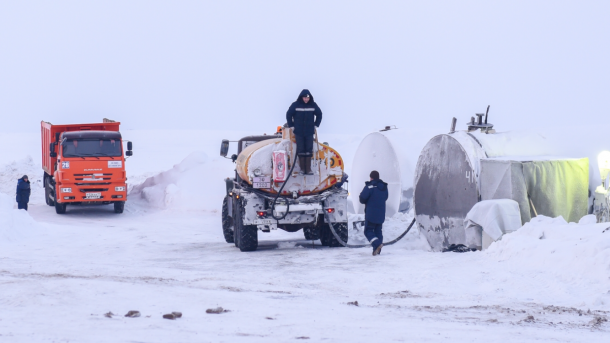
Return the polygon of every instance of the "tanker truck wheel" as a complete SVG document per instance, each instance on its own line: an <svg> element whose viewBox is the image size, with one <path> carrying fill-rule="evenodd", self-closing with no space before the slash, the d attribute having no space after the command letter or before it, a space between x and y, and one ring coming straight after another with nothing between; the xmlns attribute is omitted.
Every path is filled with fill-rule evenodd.
<svg viewBox="0 0 610 343"><path fill-rule="evenodd" d="M306 240L317 240L321 238L320 229L321 228L315 227L310 227L302 229Z"/></svg>
<svg viewBox="0 0 610 343"><path fill-rule="evenodd" d="M125 203L124 201L118 201L120 202L115 202L113 203L114 207L114 213L123 213L124 209Z"/></svg>
<svg viewBox="0 0 610 343"><path fill-rule="evenodd" d="M242 201L238 200L235 213L234 228L235 228L234 237L237 246L242 252L255 251L258 246L258 229L256 225L243 225L243 214Z"/></svg>
<svg viewBox="0 0 610 343"><path fill-rule="evenodd" d="M324 221L323 217L320 217L317 222L316 227L319 231L320 240L322 245L325 246L330 246L331 242L330 241L330 237L328 237L333 235L330 231L327 223L324 223Z"/></svg>
<svg viewBox="0 0 610 343"><path fill-rule="evenodd" d="M228 214L228 196L224 198L222 206L222 228L224 237L227 243L234 243L234 231L232 218Z"/></svg>
<svg viewBox="0 0 610 343"><path fill-rule="evenodd" d="M241 225L239 232L239 245L240 251L244 252L253 251L257 250L258 244L258 236L257 238L258 229L256 225Z"/></svg>
<svg viewBox="0 0 610 343"><path fill-rule="evenodd" d="M66 210L67 204L65 203L54 202L55 209L57 214L65 214L66 212Z"/></svg>
<svg viewBox="0 0 610 343"><path fill-rule="evenodd" d="M335 237L330 230L328 223L323 223L324 225L321 231L321 241L323 245L331 247L344 247ZM334 223L333 226L335 231L342 240L346 243L348 242L348 223Z"/></svg>

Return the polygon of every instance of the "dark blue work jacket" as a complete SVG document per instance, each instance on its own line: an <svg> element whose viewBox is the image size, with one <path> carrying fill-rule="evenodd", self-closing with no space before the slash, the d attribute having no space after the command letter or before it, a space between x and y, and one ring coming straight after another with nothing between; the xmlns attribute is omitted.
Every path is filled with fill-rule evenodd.
<svg viewBox="0 0 610 343"><path fill-rule="evenodd" d="M30 192L31 194L30 184L28 180L27 182L22 179L18 179L18 182L16 190L16 202L27 203L29 202Z"/></svg>
<svg viewBox="0 0 610 343"><path fill-rule="evenodd" d="M307 89L304 89L300 94L298 98L289 108L286 114L286 120L289 127L294 127L294 134L304 136L314 134L314 127L319 127L322 119L322 111L315 102L313 97ZM309 95L310 99L307 103L303 102L302 97Z"/></svg>
<svg viewBox="0 0 610 343"><path fill-rule="evenodd" d="M388 191L387 184L381 180L374 180L365 182L365 186L359 197L360 203L365 204L365 220L375 224L383 224L385 220L386 205L386 201L388 198Z"/></svg>

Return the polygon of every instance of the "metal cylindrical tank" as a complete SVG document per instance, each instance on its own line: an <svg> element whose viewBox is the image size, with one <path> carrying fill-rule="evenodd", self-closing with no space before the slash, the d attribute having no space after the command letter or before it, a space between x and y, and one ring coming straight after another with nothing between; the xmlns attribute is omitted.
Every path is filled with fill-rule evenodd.
<svg viewBox="0 0 610 343"><path fill-rule="evenodd" d="M356 213L364 213L364 205L358 201L358 197L364 186L364 182L370 180L370 172L376 169L380 174L380 178L388 184L388 199L386 203L386 216L390 217L400 211L407 211L412 207L413 187L413 176L414 166L406 153L412 152L413 145L408 134L400 129L393 129L379 132L373 132L364 137L358 147L353 160L350 176L350 189Z"/></svg>
<svg viewBox="0 0 610 343"><path fill-rule="evenodd" d="M534 133L489 133L458 131L450 134L444 134L433 137L425 146L421 152L415 169L414 186L414 210L420 231L425 235L433 250L439 251L452 244L465 244L464 219L469 211L480 199L480 187L479 180L481 159L489 157L514 156L539 156L548 154L549 149L544 137Z"/></svg>

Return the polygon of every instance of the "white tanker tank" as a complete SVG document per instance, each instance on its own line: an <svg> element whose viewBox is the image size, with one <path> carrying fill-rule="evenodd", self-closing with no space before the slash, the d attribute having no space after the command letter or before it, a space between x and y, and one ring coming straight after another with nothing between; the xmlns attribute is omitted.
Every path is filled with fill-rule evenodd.
<svg viewBox="0 0 610 343"><path fill-rule="evenodd" d="M388 199L386 203L386 217L391 217L398 212L409 212L413 207L413 184L415 164L422 148L428 141L430 136L436 134L437 130L417 128L398 128L394 126L386 126L384 129L367 134L360 142L354 156L349 174L351 194L355 213L364 213L364 205L359 203L358 197L366 181L370 180L370 171L377 170L380 174L380 178L388 184Z"/></svg>
<svg viewBox="0 0 610 343"><path fill-rule="evenodd" d="M412 207L414 166L408 155L414 145L410 136L402 130L389 126L382 130L368 134L361 141L354 156L350 176L350 185L352 194L355 213L364 213L364 205L358 201L358 196L365 182L370 180L370 172L375 169L380 173L381 179L388 184L388 199L386 203L386 217L390 217L399 212L406 212Z"/></svg>
<svg viewBox="0 0 610 343"><path fill-rule="evenodd" d="M468 131L455 131L455 117L451 133L438 135L429 140L421 152L415 169L414 184L414 210L418 227L426 237L433 250L439 251L453 244L466 244L464 219L473 206L481 200L502 199L513 199L519 203L522 224L538 214L554 217L561 215L568 221L577 221L588 212L589 167L587 158L579 159L548 156L550 150L544 137L535 133L521 133L515 132L495 133L491 124L483 123L479 114L479 121L471 120Z"/></svg>

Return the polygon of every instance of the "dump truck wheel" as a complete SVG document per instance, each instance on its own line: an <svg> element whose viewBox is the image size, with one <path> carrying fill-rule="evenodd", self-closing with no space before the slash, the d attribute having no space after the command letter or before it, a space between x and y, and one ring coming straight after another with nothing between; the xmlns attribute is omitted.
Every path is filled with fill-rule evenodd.
<svg viewBox="0 0 610 343"><path fill-rule="evenodd" d="M303 231L305 238L305 239L310 240L316 240L321 239L321 232L320 228L316 227L310 227L308 228L304 228Z"/></svg>
<svg viewBox="0 0 610 343"><path fill-rule="evenodd" d="M56 202L54 203L55 209L57 214L65 214L66 212L66 210L67 204L62 204L58 202Z"/></svg>
<svg viewBox="0 0 610 343"><path fill-rule="evenodd" d="M227 243L234 243L234 231L233 222L232 218L228 215L229 211L228 206L228 196L224 198L222 206L222 228L224 237Z"/></svg>
<svg viewBox="0 0 610 343"><path fill-rule="evenodd" d="M45 198L46 204L50 206L54 206L55 203L50 197L52 193L51 186L50 187L48 179L45 183Z"/></svg>
<svg viewBox="0 0 610 343"><path fill-rule="evenodd" d="M331 247L344 247L335 237L330 230L328 223L324 223L326 224L322 227L322 237L324 237L322 244ZM348 223L334 223L333 226L336 232L343 241L343 242L347 243L348 239Z"/></svg>
<svg viewBox="0 0 610 343"><path fill-rule="evenodd" d="M45 187L44 185L45 191L45 203L50 206L49 191L45 180Z"/></svg>
<svg viewBox="0 0 610 343"><path fill-rule="evenodd" d="M117 213L123 213L125 204L125 202L121 201L119 202L115 202L113 203L114 207L114 212Z"/></svg>

